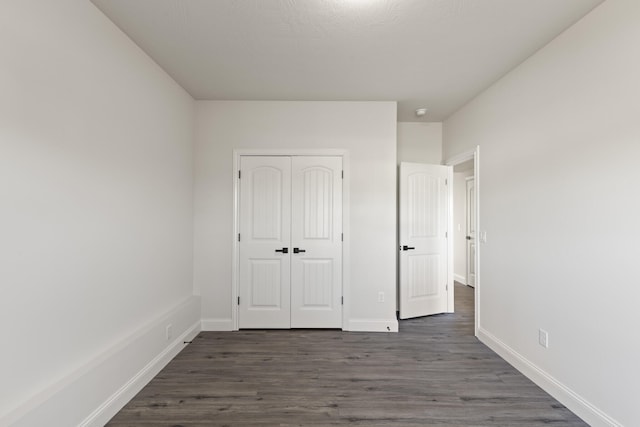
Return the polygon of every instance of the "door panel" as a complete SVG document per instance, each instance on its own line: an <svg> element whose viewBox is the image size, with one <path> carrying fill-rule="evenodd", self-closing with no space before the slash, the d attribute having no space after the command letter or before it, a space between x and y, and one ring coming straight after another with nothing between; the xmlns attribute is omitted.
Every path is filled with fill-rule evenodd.
<svg viewBox="0 0 640 427"><path fill-rule="evenodd" d="M290 328L290 256L289 252L290 238L290 221L291 175L289 158L270 156L241 156L242 178L240 182L240 224L241 238L239 256L240 263L239 280L239 295L240 299L239 314L239 328Z"/></svg>
<svg viewBox="0 0 640 427"><path fill-rule="evenodd" d="M341 240L342 228L342 157L331 157L309 156L292 158L292 247L299 253L292 253L291 326L295 328L340 328L342 324L342 244Z"/></svg>
<svg viewBox="0 0 640 427"><path fill-rule="evenodd" d="M248 281L249 289L249 295L248 306L254 309L258 308L265 309L275 309L277 310L282 308L281 299L281 285L282 279L281 275L282 269L282 260L273 260L252 259L248 260L250 267L250 276Z"/></svg>
<svg viewBox="0 0 640 427"><path fill-rule="evenodd" d="M301 306L305 308L331 309L333 300L333 260L327 259L301 259L302 271L302 279L301 283L302 299Z"/></svg>
<svg viewBox="0 0 640 427"><path fill-rule="evenodd" d="M269 166L260 166L250 170L242 169L251 176L246 177L251 180L250 184L251 210L251 236L253 240L261 240L282 241L283 213L283 196L283 192L287 192L284 187L285 175L289 172Z"/></svg>
<svg viewBox="0 0 640 427"><path fill-rule="evenodd" d="M447 181L451 170L448 166L401 163L400 171L400 319L440 313L447 311L447 301L448 261L447 257L448 197Z"/></svg>
<svg viewBox="0 0 640 427"><path fill-rule="evenodd" d="M436 254L407 254L407 263L409 272L407 276L409 292L409 297L412 299L437 296L438 291L437 282L439 272L440 256Z"/></svg>
<svg viewBox="0 0 640 427"><path fill-rule="evenodd" d="M308 167L300 171L295 171L296 175L296 179L302 179L302 183L295 182L294 186L295 196L298 203L302 202L302 211L296 209L296 214L300 214L300 218L294 216L294 221L300 219L303 223L303 239L321 239L326 240L331 239L331 232L334 220L332 216L333 212L334 171L322 166L317 166L313 167ZM298 158L298 162L303 161Z"/></svg>
<svg viewBox="0 0 640 427"><path fill-rule="evenodd" d="M406 178L407 188L408 218L407 226L408 228L408 237L412 239L429 238L437 235L439 228L438 204L431 201L438 197L439 185L440 183L438 178L422 172L412 172Z"/></svg>

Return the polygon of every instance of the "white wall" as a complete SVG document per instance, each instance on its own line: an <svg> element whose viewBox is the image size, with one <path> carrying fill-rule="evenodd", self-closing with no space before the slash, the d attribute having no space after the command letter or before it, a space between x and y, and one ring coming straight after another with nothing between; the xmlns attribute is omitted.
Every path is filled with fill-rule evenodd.
<svg viewBox="0 0 640 427"><path fill-rule="evenodd" d="M445 122L444 128L445 158L480 145L480 228L487 231L487 243L481 246L481 337L520 366L593 425L640 425L638 398L640 347L636 329L640 322L640 286L634 272L638 261L637 239L640 234L640 199L638 195L640 146L640 2L633 0L608 0ZM549 331L550 348L538 346L538 327Z"/></svg>
<svg viewBox="0 0 640 427"><path fill-rule="evenodd" d="M440 164L442 160L442 123L438 122L399 122L397 125L397 162L408 162L434 164Z"/></svg>
<svg viewBox="0 0 640 427"><path fill-rule="evenodd" d="M467 177L473 176L473 169L461 172L454 172L453 177L453 190L454 230L454 278L461 283L466 284L467 270L467 258L466 250L467 242L466 237L467 233L466 212L466 187Z"/></svg>
<svg viewBox="0 0 640 427"><path fill-rule="evenodd" d="M87 0L8 0L0 4L0 189L0 323L2 330L2 350L0 354L0 425L24 417L21 425L76 425L168 345L162 329L154 328L155 320L175 318L174 335L179 337L199 316L199 304L192 305L192 176L193 100ZM109 375L98 375L88 388L79 387L87 377L109 366L113 354L124 357ZM147 347L136 347L134 363L126 357L128 339L137 336ZM157 333L151 340L142 331ZM48 399L56 395L56 406Z"/></svg>
<svg viewBox="0 0 640 427"><path fill-rule="evenodd" d="M346 295L351 321L347 327L354 329L372 327L381 329L387 325L398 325L395 320L396 150L396 104L392 102L265 102L197 101L196 135L195 228L195 289L202 295L203 327L207 329L227 329L231 328L232 256L233 228L232 151L239 148L305 149L332 148L349 150L350 167L350 235L345 237L350 240L350 294ZM387 296L385 303L377 303L378 292L384 292Z"/></svg>

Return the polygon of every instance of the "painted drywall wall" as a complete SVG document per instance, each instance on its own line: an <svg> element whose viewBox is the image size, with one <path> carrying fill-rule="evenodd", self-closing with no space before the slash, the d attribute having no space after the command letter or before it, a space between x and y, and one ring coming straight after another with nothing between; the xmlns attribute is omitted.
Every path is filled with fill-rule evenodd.
<svg viewBox="0 0 640 427"><path fill-rule="evenodd" d="M107 354L129 337L192 296L192 238L193 130L194 105L192 98L169 77L87 0L11 0L0 3L0 178L0 324L2 328L2 350L0 354L0 425L20 414L28 416L30 410L77 383L89 368L108 361ZM61 402L46 422L30 420L27 425L76 425L111 394L151 359L132 362L125 358L109 378L95 378L98 386L75 390L77 401ZM152 358L168 344L162 330L153 342L162 344L148 355ZM176 323L173 335L178 337L185 329ZM194 319L193 312L183 318ZM41 421L48 415L40 412Z"/></svg>
<svg viewBox="0 0 640 427"><path fill-rule="evenodd" d="M461 172L454 172L453 177L453 196L454 224L453 228L454 232L454 276L455 280L466 285L467 267L467 258L466 249L467 243L466 239L467 233L466 208L466 187L467 177L473 176L473 169Z"/></svg>
<svg viewBox="0 0 640 427"><path fill-rule="evenodd" d="M635 338L635 325L640 325L640 289L633 273L638 257L636 237L640 236L640 198L632 195L638 194L640 147L640 2L633 0L609 0L596 9L447 120L444 125L445 158L480 145L480 227L487 232L487 243L481 246L480 320L481 336L525 366L591 425L640 425L637 386L640 382L640 340ZM549 332L549 349L538 345L538 328Z"/></svg>
<svg viewBox="0 0 640 427"><path fill-rule="evenodd" d="M295 149L317 149L322 148L345 149L349 151L350 217L346 219L350 226L350 262L347 268L350 272L350 295L345 295L351 320L350 329L395 322L396 208L396 104L392 102L271 102L197 101L196 106L195 244L194 288L202 296L203 326L207 329L227 329L231 328L232 252L233 233L232 154L234 149L248 148ZM384 303L377 302L378 291L387 295Z"/></svg>
<svg viewBox="0 0 640 427"><path fill-rule="evenodd" d="M397 162L408 162L432 164L440 164L442 160L442 122L399 122L397 125Z"/></svg>

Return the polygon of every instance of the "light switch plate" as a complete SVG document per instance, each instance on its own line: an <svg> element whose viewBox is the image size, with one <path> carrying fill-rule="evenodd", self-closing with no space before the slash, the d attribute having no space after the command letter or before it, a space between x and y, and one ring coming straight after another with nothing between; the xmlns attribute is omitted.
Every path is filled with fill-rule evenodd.
<svg viewBox="0 0 640 427"><path fill-rule="evenodd" d="M542 329L539 329L539 343L542 347L547 348L548 348L549 343L548 340L548 332Z"/></svg>

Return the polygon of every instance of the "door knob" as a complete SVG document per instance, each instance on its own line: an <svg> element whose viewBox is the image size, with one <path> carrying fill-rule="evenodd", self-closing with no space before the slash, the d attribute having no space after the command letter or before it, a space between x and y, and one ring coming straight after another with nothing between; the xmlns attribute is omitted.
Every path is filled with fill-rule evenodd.
<svg viewBox="0 0 640 427"><path fill-rule="evenodd" d="M466 236L467 241L468 240L471 240L472 239L471 236Z"/></svg>
<svg viewBox="0 0 640 427"><path fill-rule="evenodd" d="M276 249L275 252L279 252L285 254L289 253L288 252L288 248L284 247L286 248L278 249Z"/></svg>
<svg viewBox="0 0 640 427"><path fill-rule="evenodd" d="M414 247L410 247L406 245L404 245L403 247L402 245L402 250L405 251L409 250L413 250L416 248Z"/></svg>
<svg viewBox="0 0 640 427"><path fill-rule="evenodd" d="M293 249L293 253L297 254L298 253L302 253L306 252L306 250L297 248L298 247L294 247Z"/></svg>

